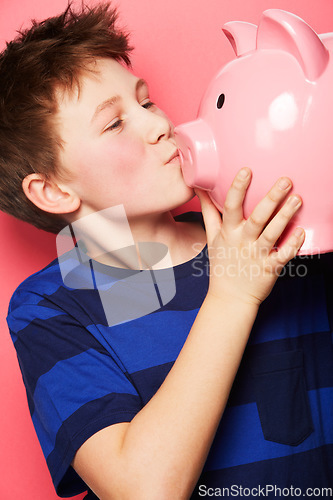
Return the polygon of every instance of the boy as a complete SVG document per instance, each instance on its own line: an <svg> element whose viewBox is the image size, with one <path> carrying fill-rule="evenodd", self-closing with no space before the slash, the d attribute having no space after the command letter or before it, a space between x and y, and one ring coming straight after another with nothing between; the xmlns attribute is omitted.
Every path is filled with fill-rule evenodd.
<svg viewBox="0 0 333 500"><path fill-rule="evenodd" d="M87 498L180 499L219 495L215 486L246 484L256 485L273 468L266 464L257 478L249 477L250 466L259 468L260 443L251 458L245 455L232 461L240 448L236 441L231 449L227 436L232 427L238 430L230 436L239 438L244 424L238 410L229 412L218 426L260 304L267 297L284 265L295 256L305 237L300 228L282 248L274 252L274 244L302 203L297 195L287 198L292 182L284 177L275 184L247 221L243 220L242 203L252 176L247 168L241 170L228 192L222 219L204 192L199 192L205 226L187 216L176 222L169 212L195 195L183 182L171 123L149 98L148 84L127 71L129 49L127 36L115 29L116 13L104 5L76 14L69 8L63 15L35 26L7 47L0 60L2 209L51 232L60 232L66 225L78 241L75 248L23 283L14 294L7 318L25 382L32 418L58 494L68 496L90 489ZM272 344L254 350L261 355L254 366L247 365L251 357L245 359L246 383L253 368L255 377L269 372L272 352L276 364L297 374L292 380L293 396L302 418L293 423L285 420L279 441L288 448L304 441L313 431L308 402L304 397L300 351L290 347L285 358ZM168 246L177 292L147 314L112 321L112 312L119 306L124 314L132 307L131 287L126 287L129 277L138 276L133 306L151 303L148 284L153 276L157 296L164 281L172 282L164 261L151 255L159 241ZM117 306L111 301L107 315L102 298L117 286ZM235 389L236 406L246 406L243 396L253 392ZM137 253L129 252L127 220ZM124 208L125 218L114 215L113 207ZM210 268L209 282L205 272L208 252ZM144 242L150 242L147 256L141 250ZM265 421L267 409L257 405ZM275 440L273 428L265 439ZM198 481L211 448L205 471ZM291 383L284 377L284 388Z"/></svg>

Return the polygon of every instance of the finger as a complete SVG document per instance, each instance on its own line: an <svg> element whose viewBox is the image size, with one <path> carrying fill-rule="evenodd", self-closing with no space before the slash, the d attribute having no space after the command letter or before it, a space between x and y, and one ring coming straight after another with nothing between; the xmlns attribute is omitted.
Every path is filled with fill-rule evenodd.
<svg viewBox="0 0 333 500"><path fill-rule="evenodd" d="M302 199L297 195L291 195L288 199L284 205L280 209L267 226L259 237L257 243L261 247L266 247L270 251L280 237L288 224L297 211L299 210L302 204Z"/></svg>
<svg viewBox="0 0 333 500"><path fill-rule="evenodd" d="M285 198L292 187L292 183L290 179L286 177L281 177L274 185L264 198L256 206L244 225L244 235L248 237L250 240L255 241L259 236L278 207Z"/></svg>
<svg viewBox="0 0 333 500"><path fill-rule="evenodd" d="M204 221L207 238L208 241L213 241L216 234L220 231L222 222L221 218L221 214L216 207L212 201L207 191L202 190L197 188L194 190L200 201L202 213Z"/></svg>
<svg viewBox="0 0 333 500"><path fill-rule="evenodd" d="M250 169L246 168L242 168L237 174L234 179L228 191L226 196L225 201L223 208L223 223L225 227L234 227L240 224L244 220L243 213L243 204L247 189L250 183L252 174Z"/></svg>
<svg viewBox="0 0 333 500"><path fill-rule="evenodd" d="M292 259L296 256L301 247L304 242L305 238L305 232L303 228L297 227L293 233L286 243L282 245L278 251L271 254L269 258L269 265L280 274L284 266Z"/></svg>

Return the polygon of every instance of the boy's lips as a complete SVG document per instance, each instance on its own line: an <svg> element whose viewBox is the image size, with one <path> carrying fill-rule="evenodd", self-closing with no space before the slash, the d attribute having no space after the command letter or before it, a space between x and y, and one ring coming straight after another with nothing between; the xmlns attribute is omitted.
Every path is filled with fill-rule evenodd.
<svg viewBox="0 0 333 500"><path fill-rule="evenodd" d="M180 158L179 156L179 152L177 149L170 157L166 162L165 164L174 163L178 162Z"/></svg>

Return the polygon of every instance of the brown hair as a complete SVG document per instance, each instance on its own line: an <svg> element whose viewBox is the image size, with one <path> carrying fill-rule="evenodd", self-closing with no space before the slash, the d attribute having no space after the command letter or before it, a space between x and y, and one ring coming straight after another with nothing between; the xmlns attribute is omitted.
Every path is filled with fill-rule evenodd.
<svg viewBox="0 0 333 500"><path fill-rule="evenodd" d="M52 175L61 175L58 157L62 139L57 135L54 118L57 108L55 91L59 88L70 90L79 83L79 77L90 61L96 58L107 57L130 64L129 53L128 34L116 29L117 11L106 4L90 8L84 5L79 12L73 10L70 4L62 15L39 22L33 21L30 29L20 32L17 38L7 44L6 48L0 55L0 209L41 229L57 233L67 224L61 215L56 215L42 211L26 198L22 188L22 180L33 172L43 174L47 179Z"/></svg>

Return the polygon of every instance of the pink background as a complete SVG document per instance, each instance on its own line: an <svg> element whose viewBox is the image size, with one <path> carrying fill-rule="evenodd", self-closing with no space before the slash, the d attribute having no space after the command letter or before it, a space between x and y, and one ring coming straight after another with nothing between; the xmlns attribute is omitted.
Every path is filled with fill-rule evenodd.
<svg viewBox="0 0 333 500"><path fill-rule="evenodd" d="M303 18L319 33L333 31L333 2L329 0L317 0L314 6L312 1L298 0L205 0L118 0L121 16L120 21L132 32L132 42L136 48L133 59L133 69L136 74L146 79L150 84L152 99L170 115L175 124L195 118L201 96L209 81L219 68L233 57L232 49L221 31L221 26L229 20L243 20L257 24L261 12L268 8L281 8L293 12ZM35 229L6 215L0 213L1 244L0 249L1 262L0 317L0 399L1 403L0 424L0 500L52 500L57 498L30 419L24 389L15 354L8 332L5 320L8 303L13 291L23 279L46 264L55 257L55 237ZM15 31L28 23L31 18L42 19L59 13L67 6L67 0L0 0L0 46L2 51L5 42L15 36ZM198 204L194 201L181 209L198 208Z"/></svg>

